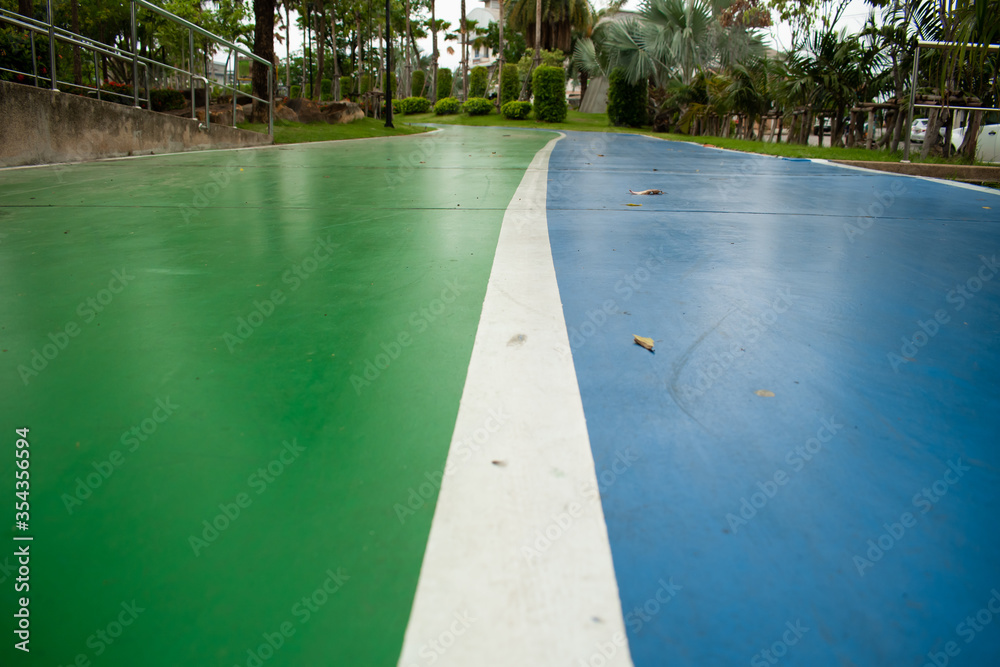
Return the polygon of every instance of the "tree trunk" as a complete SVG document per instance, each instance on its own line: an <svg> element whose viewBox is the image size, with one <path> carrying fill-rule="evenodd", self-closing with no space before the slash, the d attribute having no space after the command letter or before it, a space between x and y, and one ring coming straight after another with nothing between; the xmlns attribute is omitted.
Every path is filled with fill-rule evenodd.
<svg viewBox="0 0 1000 667"><path fill-rule="evenodd" d="M411 30L409 4L409 0L404 0L405 26L406 35L402 41L405 59L403 89L405 97L409 97L413 96L412 85L412 67L411 52L409 46L409 42Z"/></svg>
<svg viewBox="0 0 1000 667"><path fill-rule="evenodd" d="M532 71L540 65L541 61L541 26L542 0L536 0L535 13L534 55Z"/></svg>
<svg viewBox="0 0 1000 667"><path fill-rule="evenodd" d="M438 98L437 82L438 56L437 25L435 15L435 0L430 0L432 40L432 59L431 70L432 82L431 99L432 103L436 102Z"/></svg>
<svg viewBox="0 0 1000 667"><path fill-rule="evenodd" d="M939 130L941 126L939 108L930 109L928 124L921 152L921 159L925 161L931 149L936 145L939 138Z"/></svg>
<svg viewBox="0 0 1000 667"><path fill-rule="evenodd" d="M333 99L336 101L342 100L342 92L340 89L340 82L341 72L339 64L337 28L336 21L336 2L331 5L331 19L330 23L331 31L331 37L333 48L333 60L334 72L332 86Z"/></svg>
<svg viewBox="0 0 1000 667"><path fill-rule="evenodd" d="M73 61L74 83L79 86L82 85L82 66L79 46L74 46L73 51ZM79 0L71 0L71 11L72 31L79 36L80 33L79 18Z"/></svg>
<svg viewBox="0 0 1000 667"><path fill-rule="evenodd" d="M300 97L306 97L307 88L306 84L307 80L308 39L309 32L308 21L308 9L307 0L303 0L302 4L301 15L303 22L303 52L300 81Z"/></svg>
<svg viewBox="0 0 1000 667"><path fill-rule="evenodd" d="M269 63L273 63L275 59L273 46L274 30L275 0L254 0L254 14L255 18L254 33L254 54ZM255 60L252 63L252 89L255 96L264 99L268 99L268 68ZM268 105L255 100L252 115L252 120L259 123L268 121L269 107Z"/></svg>
<svg viewBox="0 0 1000 667"><path fill-rule="evenodd" d="M356 47L357 59L355 69L355 78L356 94L360 95L361 89L361 80L364 70L364 57L362 48L361 31L361 17L360 12L355 10L356 32Z"/></svg>
<svg viewBox="0 0 1000 667"><path fill-rule="evenodd" d="M963 142L958 152L973 161L976 156L976 151L983 113L982 111L974 111L972 120L967 127Z"/></svg>
<svg viewBox="0 0 1000 667"><path fill-rule="evenodd" d="M504 23L505 21L503 0L499 0L499 9L498 30L499 34L498 73L498 82L497 105L498 111L502 104L502 88L503 76L504 54Z"/></svg>
<svg viewBox="0 0 1000 667"><path fill-rule="evenodd" d="M289 95L290 93L290 3L286 1L285 5L286 13L286 88L289 89Z"/></svg>
<svg viewBox="0 0 1000 667"><path fill-rule="evenodd" d="M461 58L463 78L463 101L468 99L468 61L467 46L468 40L466 18L466 7L465 0L461 0L461 21L460 25L461 37Z"/></svg>
<svg viewBox="0 0 1000 667"><path fill-rule="evenodd" d="M313 88L314 98L322 102L322 82L324 74L325 38L326 40L326 16L325 5L321 2L319 6L319 12L317 20L319 31L318 38L319 44L317 73Z"/></svg>
<svg viewBox="0 0 1000 667"><path fill-rule="evenodd" d="M24 16L29 17L33 17L33 4L32 0L18 0L18 13Z"/></svg>

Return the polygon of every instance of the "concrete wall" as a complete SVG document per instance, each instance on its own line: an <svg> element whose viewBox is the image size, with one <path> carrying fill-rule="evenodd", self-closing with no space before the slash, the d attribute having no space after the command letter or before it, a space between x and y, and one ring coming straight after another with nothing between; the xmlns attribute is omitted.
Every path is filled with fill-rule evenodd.
<svg viewBox="0 0 1000 667"><path fill-rule="evenodd" d="M81 161L107 157L178 152L202 149L235 148L271 144L269 135L213 124L209 133L199 129L196 121L121 105L4 81L0 81L0 167Z"/></svg>

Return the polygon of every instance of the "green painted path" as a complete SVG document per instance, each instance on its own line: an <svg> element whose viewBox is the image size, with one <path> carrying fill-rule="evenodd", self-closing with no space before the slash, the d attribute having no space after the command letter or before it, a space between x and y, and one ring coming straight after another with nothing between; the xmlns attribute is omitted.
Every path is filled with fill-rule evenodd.
<svg viewBox="0 0 1000 667"><path fill-rule="evenodd" d="M0 402L3 406L0 489L8 500L14 487L14 428L30 427L30 528L25 534L11 527L0 560L0 596L4 610L14 609L12 535L31 534L31 660L3 641L0 664L169 666L186 665L395 665L402 642L487 283L503 213L530 160L553 134L490 128L450 128L443 132L405 138L178 155L0 172Z"/></svg>

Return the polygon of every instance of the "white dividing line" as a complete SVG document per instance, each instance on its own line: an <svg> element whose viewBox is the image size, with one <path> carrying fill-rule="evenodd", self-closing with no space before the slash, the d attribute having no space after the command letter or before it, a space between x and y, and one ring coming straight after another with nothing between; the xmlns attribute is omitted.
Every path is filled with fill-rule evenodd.
<svg viewBox="0 0 1000 667"><path fill-rule="evenodd" d="M505 213L439 497L399 663L401 667L433 665L448 667L547 667L597 664L631 667L617 585L579 389L571 356L559 353L570 348L548 237L545 207L549 157L560 135L536 154Z"/></svg>
<svg viewBox="0 0 1000 667"><path fill-rule="evenodd" d="M935 183L949 185L978 192L1000 195L1000 190L947 179L884 171L851 165L841 164L824 159L815 158L810 161L820 164L826 164L832 166L864 172L868 174L885 174L922 180Z"/></svg>

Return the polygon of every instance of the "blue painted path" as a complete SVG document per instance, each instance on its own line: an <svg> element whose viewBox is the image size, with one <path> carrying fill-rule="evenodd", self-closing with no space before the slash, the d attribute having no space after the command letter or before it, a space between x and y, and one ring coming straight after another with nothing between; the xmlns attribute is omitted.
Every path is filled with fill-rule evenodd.
<svg viewBox="0 0 1000 667"><path fill-rule="evenodd" d="M634 665L1000 665L1000 304L1000 198L993 193L815 163L753 156L636 136L567 133L550 160L548 208L550 239L602 493ZM632 343L633 333L655 339L655 354ZM628 189L664 189L664 196L630 196Z"/></svg>

